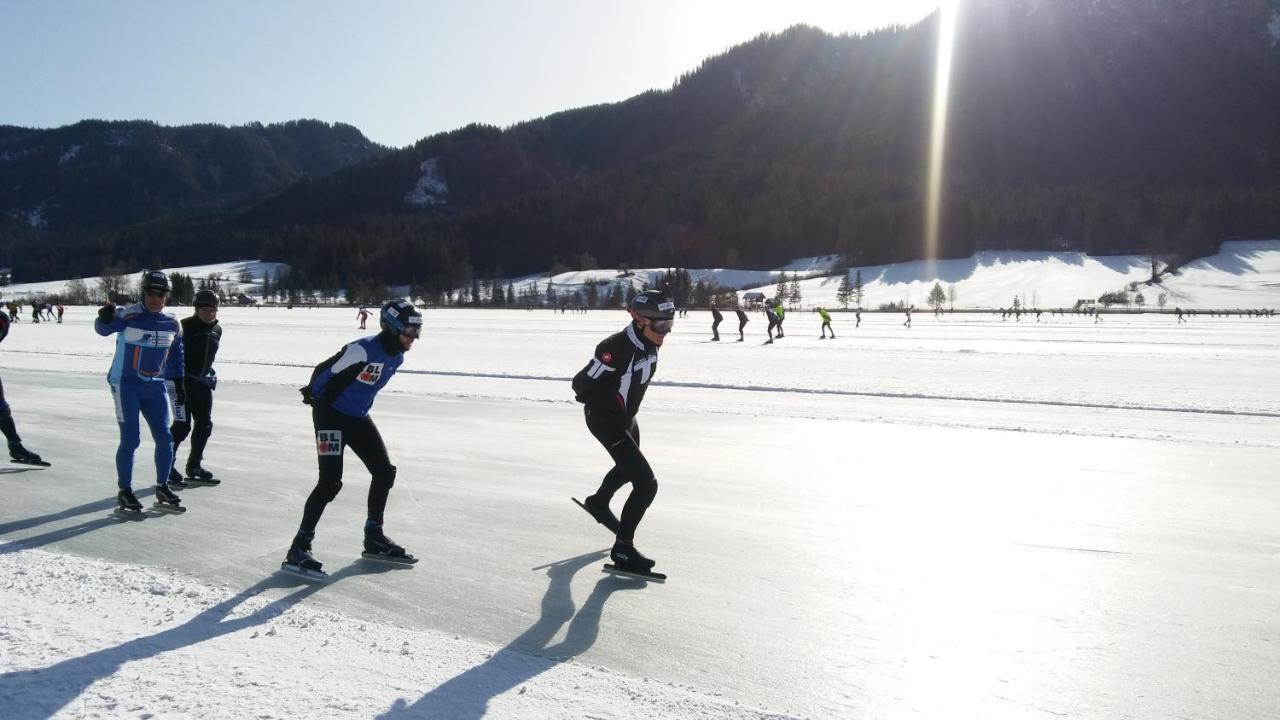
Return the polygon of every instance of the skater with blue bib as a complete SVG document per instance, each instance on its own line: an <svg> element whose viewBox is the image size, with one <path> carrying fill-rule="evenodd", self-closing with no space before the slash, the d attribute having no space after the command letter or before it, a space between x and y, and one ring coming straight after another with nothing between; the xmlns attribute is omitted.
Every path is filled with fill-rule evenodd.
<svg viewBox="0 0 1280 720"><path fill-rule="evenodd" d="M417 563L417 559L383 533L383 517L389 493L396 476L396 467L391 463L381 435L369 414L377 394L391 379L420 334L423 320L421 313L408 301L398 300L385 303L380 312L381 333L351 342L315 368L308 385L300 389L304 403L311 406L318 456L319 480L307 499L299 529L281 567L288 572L320 580L328 576L311 553L316 526L328 503L335 499L342 487L344 450L349 446L372 474L367 503L368 512L364 530L364 558L405 564Z"/></svg>

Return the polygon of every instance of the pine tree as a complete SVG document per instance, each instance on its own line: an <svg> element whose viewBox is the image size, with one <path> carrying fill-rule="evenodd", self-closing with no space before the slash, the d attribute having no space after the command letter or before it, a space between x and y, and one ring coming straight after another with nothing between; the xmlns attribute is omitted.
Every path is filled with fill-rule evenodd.
<svg viewBox="0 0 1280 720"><path fill-rule="evenodd" d="M793 307L799 305L802 300L802 295L800 286L798 280L798 274L793 274L789 285L788 296L789 301Z"/></svg>
<svg viewBox="0 0 1280 720"><path fill-rule="evenodd" d="M853 294L853 289L850 281L849 274L846 269L843 274L842 279L836 294L837 301L841 304L844 309L847 309Z"/></svg>
<svg viewBox="0 0 1280 720"><path fill-rule="evenodd" d="M858 308L860 309L861 307L864 296L864 289L861 271L860 269L855 272L855 277L853 287L853 297Z"/></svg>

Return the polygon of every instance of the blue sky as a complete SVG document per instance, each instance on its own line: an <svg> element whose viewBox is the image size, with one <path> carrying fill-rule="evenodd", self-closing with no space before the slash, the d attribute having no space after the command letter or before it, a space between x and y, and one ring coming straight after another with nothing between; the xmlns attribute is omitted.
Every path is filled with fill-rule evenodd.
<svg viewBox="0 0 1280 720"><path fill-rule="evenodd" d="M310 118L354 124L373 140L393 146L408 145L425 136L477 121L502 126L565 109L621 100L652 88L664 88L705 59L761 33L805 22L833 32L861 32L890 24L915 22L933 9L938 0L879 0L748 2L652 0L647 2L473 0L454 2L243 0L0 0L0 124L51 128L84 119L149 119L168 125L208 122L236 124Z"/></svg>

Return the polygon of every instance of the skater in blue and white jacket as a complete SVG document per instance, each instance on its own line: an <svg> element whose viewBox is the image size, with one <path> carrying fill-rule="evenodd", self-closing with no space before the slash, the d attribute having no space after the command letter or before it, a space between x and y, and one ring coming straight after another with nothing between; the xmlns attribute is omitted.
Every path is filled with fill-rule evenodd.
<svg viewBox="0 0 1280 720"><path fill-rule="evenodd" d="M137 512L141 507L132 491L132 475L134 454L139 444L139 411L146 420L155 444L156 499L166 509L182 509L178 496L166 485L173 460L171 401L168 388L175 387L177 403L186 402L181 382L170 385L169 381L182 379L184 369L183 346L181 340L181 326L173 314L163 312L169 289L168 277L161 271L146 271L141 282L142 302L119 308L109 302L99 309L94 331L103 336L117 334L116 351L108 378L120 431L120 442L116 455L116 466L119 490L118 499L122 510Z"/></svg>

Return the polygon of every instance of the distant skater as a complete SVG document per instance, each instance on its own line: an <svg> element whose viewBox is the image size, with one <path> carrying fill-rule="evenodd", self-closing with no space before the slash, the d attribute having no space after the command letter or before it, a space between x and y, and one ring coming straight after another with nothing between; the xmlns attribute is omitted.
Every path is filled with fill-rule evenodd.
<svg viewBox="0 0 1280 720"><path fill-rule="evenodd" d="M910 328L912 320L912 308L909 307L905 309L905 316L906 318L903 324L905 327Z"/></svg>
<svg viewBox="0 0 1280 720"><path fill-rule="evenodd" d="M855 309L855 329L860 327L861 318L860 309Z"/></svg>
<svg viewBox="0 0 1280 720"><path fill-rule="evenodd" d="M821 333L820 339L826 339L826 332L830 330L832 340L836 337L833 329L831 325L831 319L829 313L822 307L818 307L817 311L822 320L821 329L822 335Z"/></svg>
<svg viewBox="0 0 1280 720"><path fill-rule="evenodd" d="M720 337L718 331L718 327L723 320L722 314L718 308L716 303L711 303L711 309L713 320L712 326L713 334L712 341L720 341Z"/></svg>
<svg viewBox="0 0 1280 720"><path fill-rule="evenodd" d="M764 311L768 325L767 330L768 338L764 344L773 344L774 340L774 331L778 328L779 322L776 310L777 300L770 299L765 301L764 307Z"/></svg>
<svg viewBox="0 0 1280 720"><path fill-rule="evenodd" d="M775 337L780 338L784 337L783 324L786 311L781 301L776 301L774 309L777 316L777 324Z"/></svg>
<svg viewBox="0 0 1280 720"><path fill-rule="evenodd" d="M369 313L365 307L361 306L358 311L359 329L366 329L366 324Z"/></svg>
<svg viewBox="0 0 1280 720"><path fill-rule="evenodd" d="M739 322L739 334L740 336L738 342L743 342L745 338L744 331L745 326L749 321L748 317L741 307L737 306L735 309Z"/></svg>

